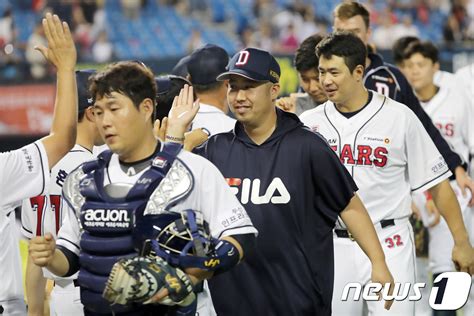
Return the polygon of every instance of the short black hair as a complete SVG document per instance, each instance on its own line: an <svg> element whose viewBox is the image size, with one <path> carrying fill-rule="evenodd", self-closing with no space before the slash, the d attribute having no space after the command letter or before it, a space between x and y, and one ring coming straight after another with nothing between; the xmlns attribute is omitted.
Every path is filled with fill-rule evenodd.
<svg viewBox="0 0 474 316"><path fill-rule="evenodd" d="M224 82L220 81L216 81L208 84L198 84L194 83L192 84L194 89L195 93L203 93L215 91L224 85Z"/></svg>
<svg viewBox="0 0 474 316"><path fill-rule="evenodd" d="M365 65L367 54L367 47L357 36L349 32L343 31L338 31L327 36L316 46L316 54L318 58L322 57L329 59L334 55L343 58L346 65L352 73L355 68L359 65L362 65L365 69Z"/></svg>
<svg viewBox="0 0 474 316"><path fill-rule="evenodd" d="M91 96L95 99L110 95L113 92L118 92L130 98L137 109L144 99L148 98L152 100L155 110L155 100L157 93L157 86L152 71L142 63L135 61L121 61L109 65L103 70L98 72L89 78L89 91ZM156 113L153 113L153 119Z"/></svg>
<svg viewBox="0 0 474 316"><path fill-rule="evenodd" d="M421 54L424 57L429 59L434 63L440 62L439 61L439 52L435 45L431 42L427 41L423 42L416 41L409 44L407 48L404 50L403 55L404 60L409 58L413 55L417 53Z"/></svg>
<svg viewBox="0 0 474 316"><path fill-rule="evenodd" d="M413 42L419 41L421 40L417 37L413 36L404 36L395 41L395 42L392 48L392 53L393 59L395 64L400 64L403 62L404 58L404 51L408 46L409 44Z"/></svg>
<svg viewBox="0 0 474 316"><path fill-rule="evenodd" d="M294 64L297 71L300 72L306 71L314 69L317 70L318 65L319 61L317 55L316 57L315 49L318 44L323 38L320 34L315 34L310 36L304 40L296 51L294 60Z"/></svg>
<svg viewBox="0 0 474 316"><path fill-rule="evenodd" d="M175 96L178 96L181 90L184 86L186 84L190 85L189 81L182 77L170 75L171 76L157 77L160 78L166 78L169 82L169 86L164 90L159 86L160 93L157 94L156 101L156 119L162 120L165 117L167 117L172 105Z"/></svg>

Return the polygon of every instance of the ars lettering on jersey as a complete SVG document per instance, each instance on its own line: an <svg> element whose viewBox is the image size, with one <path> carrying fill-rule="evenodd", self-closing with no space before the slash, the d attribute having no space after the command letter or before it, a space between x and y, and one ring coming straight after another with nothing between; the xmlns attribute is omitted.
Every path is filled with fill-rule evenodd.
<svg viewBox="0 0 474 316"><path fill-rule="evenodd" d="M434 122L435 125L443 136L452 138L453 137L455 136L454 123L452 122Z"/></svg>
<svg viewBox="0 0 474 316"><path fill-rule="evenodd" d="M244 205L250 202L256 205L259 204L287 204L291 198L289 192L280 177L274 177L266 189L261 188L261 180L257 178L252 180L248 178L241 179L239 178L226 178L226 180L234 194L238 196L239 190L241 195L240 202Z"/></svg>
<svg viewBox="0 0 474 316"><path fill-rule="evenodd" d="M354 146L350 144L344 144L341 149L339 158L341 162L345 165L372 166L381 168L387 165L388 148L382 146L360 145ZM338 150L337 145L330 144L330 146L337 154Z"/></svg>

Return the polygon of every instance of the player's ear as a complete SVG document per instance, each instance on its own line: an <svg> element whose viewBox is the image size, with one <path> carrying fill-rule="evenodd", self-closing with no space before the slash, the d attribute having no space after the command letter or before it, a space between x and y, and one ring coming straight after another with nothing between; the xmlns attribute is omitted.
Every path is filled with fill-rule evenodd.
<svg viewBox="0 0 474 316"><path fill-rule="evenodd" d="M270 88L272 102L274 102L277 98L279 94L280 90L280 86L279 83L274 83L276 84L272 84L271 89Z"/></svg>
<svg viewBox="0 0 474 316"><path fill-rule="evenodd" d="M364 76L364 71L365 69L363 65L358 65L354 68L353 73L353 75L358 82L361 82Z"/></svg>
<svg viewBox="0 0 474 316"><path fill-rule="evenodd" d="M139 111L145 115L145 122L152 119L154 108L154 103L150 98L146 98L140 103L139 110Z"/></svg>
<svg viewBox="0 0 474 316"><path fill-rule="evenodd" d="M439 71L440 67L440 66L439 62L435 62L434 65L434 69L435 71Z"/></svg>
<svg viewBox="0 0 474 316"><path fill-rule="evenodd" d="M86 108L84 115L87 120L92 123L95 123L95 119L93 111L93 107L91 106L90 106Z"/></svg>

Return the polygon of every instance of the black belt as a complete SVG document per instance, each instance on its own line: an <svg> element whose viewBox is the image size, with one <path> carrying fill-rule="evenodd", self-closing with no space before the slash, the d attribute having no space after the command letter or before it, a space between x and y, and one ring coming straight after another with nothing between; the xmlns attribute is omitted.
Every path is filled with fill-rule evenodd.
<svg viewBox="0 0 474 316"><path fill-rule="evenodd" d="M353 236L352 235L348 230L344 229L335 229L335 234L340 238L348 238L352 240L354 240ZM384 220L381 220L380 223L382 229L387 227L394 226L395 226L395 219L388 219Z"/></svg>

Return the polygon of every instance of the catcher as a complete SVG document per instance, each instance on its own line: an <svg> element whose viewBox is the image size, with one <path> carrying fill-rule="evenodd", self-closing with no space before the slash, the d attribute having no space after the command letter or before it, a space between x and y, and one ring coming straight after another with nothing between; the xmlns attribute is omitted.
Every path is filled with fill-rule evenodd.
<svg viewBox="0 0 474 316"><path fill-rule="evenodd" d="M78 278L85 315L195 315L197 309L200 315L213 315L214 313L206 285L201 283L204 279L232 268L254 247L256 231L244 209L229 188L220 172L207 160L181 149L182 135L199 108L198 102L188 107L186 102L175 102L168 116L166 143L159 143L153 135L153 122L155 107L156 84L152 73L145 65L135 62L120 62L111 65L91 78L89 88L94 100L94 113L98 129L110 149L100 154L97 159L83 164L69 175L63 187L63 197L67 202L65 219L56 241L48 235L31 239L29 250L33 262L60 276L72 275L79 270ZM181 98L192 98L192 93Z"/></svg>

